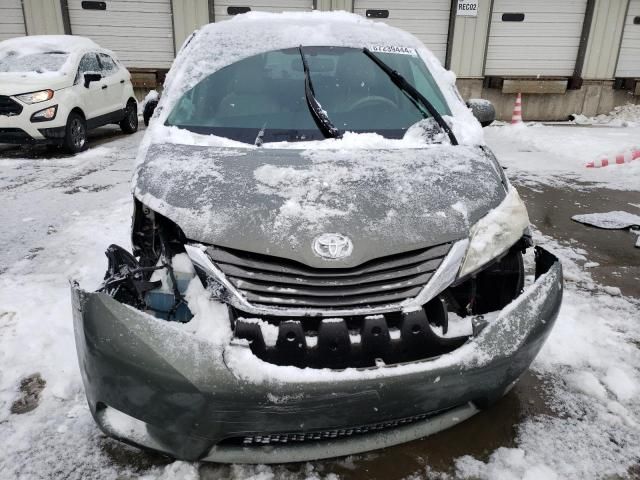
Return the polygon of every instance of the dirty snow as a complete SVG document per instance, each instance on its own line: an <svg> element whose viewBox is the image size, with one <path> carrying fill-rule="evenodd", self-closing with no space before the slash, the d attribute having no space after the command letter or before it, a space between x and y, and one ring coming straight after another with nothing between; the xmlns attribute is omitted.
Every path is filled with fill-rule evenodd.
<svg viewBox="0 0 640 480"><path fill-rule="evenodd" d="M640 227L640 215L633 214L625 211L613 211L607 212L576 215L572 217L573 220L582 223L605 229L625 229L633 226Z"/></svg>
<svg viewBox="0 0 640 480"><path fill-rule="evenodd" d="M640 105L632 104L630 103L625 105L617 106L608 114L602 114L592 117L588 117L581 114L576 114L572 115L573 122L580 125L592 125L614 127L635 127L640 126Z"/></svg>
<svg viewBox="0 0 640 480"><path fill-rule="evenodd" d="M3 448L0 458L0 478L137 479L156 480L223 478L234 479L338 479L333 468L341 468L345 478L369 474L360 467L372 458L388 457L392 462L424 455L414 446L359 456L338 462L313 462L290 466L206 466L157 458L105 438L95 425L87 409L78 368L72 330L68 277L78 278L87 289L98 286L107 264L103 252L111 242L128 247L131 207L129 185L136 145L142 134L115 140L75 157L41 158L6 158L0 149L0 188L3 198L0 262L0 430ZM552 413L533 415L516 425L515 445L492 449L482 456L460 456L445 473L426 465L410 478L543 479L577 479L632 476L629 469L637 464L640 445L640 349L640 301L594 281L589 272L593 264L585 252L536 233L536 241L560 256L566 273L565 299L556 325L532 368L544 381ZM578 168L568 157L554 157L556 165L548 157L565 140L583 153L600 144L609 146L617 135L624 142L634 127L622 129L567 127L527 127L526 140L509 138L509 130L490 129L489 143L519 181L573 185L576 179L567 175ZM46 382L36 410L19 415L10 413L11 404L19 397L20 380L38 372ZM614 176L598 177L600 185L632 188L634 184ZM517 152L533 142L539 147L534 151Z"/></svg>

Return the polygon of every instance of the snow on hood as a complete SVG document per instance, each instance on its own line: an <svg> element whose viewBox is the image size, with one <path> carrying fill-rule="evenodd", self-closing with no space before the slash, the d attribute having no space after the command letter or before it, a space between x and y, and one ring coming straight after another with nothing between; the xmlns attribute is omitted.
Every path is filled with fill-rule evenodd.
<svg viewBox="0 0 640 480"><path fill-rule="evenodd" d="M93 41L84 37L72 35L36 35L9 39L0 42L0 61L9 56L21 57L46 52L64 52L69 54L66 61L59 69L39 72L34 71L24 72L0 72L0 86L2 93L11 95L28 91L25 87L32 85L39 86L44 79L47 83L46 88L58 89L68 85L75 77L75 66L79 56L87 50L94 50L106 52L115 57L113 53L100 47Z"/></svg>
<svg viewBox="0 0 640 480"><path fill-rule="evenodd" d="M147 148L153 143L166 141L168 127L163 125L178 100L188 91L208 76L226 66L248 57L277 49L296 48L301 45L312 46L337 46L357 48L376 46L408 47L415 50L427 66L442 92L453 115L444 118L449 121L460 144L467 145L485 144L482 128L460 96L455 85L456 75L452 72L445 70L437 59L417 38L405 31L346 12L315 12L288 12L277 14L261 12L249 12L229 20L207 25L196 31L193 36L187 39L178 54L167 76L155 118L147 132L138 156L138 162L144 160Z"/></svg>
<svg viewBox="0 0 640 480"><path fill-rule="evenodd" d="M189 240L289 258L311 266L326 267L326 262L313 254L310 244L317 235L327 232L338 232L350 236L355 246L353 254L340 264L345 267L358 265L370 259L468 237L470 226L499 204L506 195L501 174L493 158L480 147L437 145L424 148L382 149L312 149L308 150L216 147L158 144L151 147L146 158L136 171L134 194L146 205L178 224Z"/></svg>

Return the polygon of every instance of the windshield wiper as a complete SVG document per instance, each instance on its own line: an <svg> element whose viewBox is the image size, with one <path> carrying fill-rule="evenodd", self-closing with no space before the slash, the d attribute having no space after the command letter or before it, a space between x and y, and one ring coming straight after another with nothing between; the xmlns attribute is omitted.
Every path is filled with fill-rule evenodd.
<svg viewBox="0 0 640 480"><path fill-rule="evenodd" d="M436 121L448 136L452 145L458 145L458 142L452 130L428 99L424 96L399 73L391 68L365 47L362 52L368 57L381 69L385 72L396 86L416 102L421 103Z"/></svg>
<svg viewBox="0 0 640 480"><path fill-rule="evenodd" d="M305 95L307 104L318 128L326 138L340 138L341 136L339 131L332 123L328 117L326 112L322 107L315 97L315 94L311 80L308 65L302 47L300 45L299 50L302 60L305 78Z"/></svg>

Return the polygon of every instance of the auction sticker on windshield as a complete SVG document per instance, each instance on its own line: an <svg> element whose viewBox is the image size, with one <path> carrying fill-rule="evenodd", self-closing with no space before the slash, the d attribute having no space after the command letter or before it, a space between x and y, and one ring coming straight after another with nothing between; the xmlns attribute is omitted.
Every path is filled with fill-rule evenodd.
<svg viewBox="0 0 640 480"><path fill-rule="evenodd" d="M399 54L406 55L417 56L416 50L414 48L398 46L373 46L369 47L370 52L379 53L384 53Z"/></svg>

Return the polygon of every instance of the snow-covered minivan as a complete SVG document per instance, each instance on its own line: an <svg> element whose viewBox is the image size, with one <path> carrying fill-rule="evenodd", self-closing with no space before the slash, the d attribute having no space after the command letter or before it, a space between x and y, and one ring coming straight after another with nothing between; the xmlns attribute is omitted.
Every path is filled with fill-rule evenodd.
<svg viewBox="0 0 640 480"><path fill-rule="evenodd" d="M87 130L107 124L119 124L124 133L134 133L138 128L137 105L129 73L112 52L102 48L88 38L68 35L46 35L15 38L0 42L0 143L28 144L39 143L62 145L70 152L75 153L85 149L87 142Z"/></svg>
<svg viewBox="0 0 640 480"><path fill-rule="evenodd" d="M203 27L185 43L169 72L163 93L139 150L133 184L132 253L114 244L107 249L108 270L97 293L72 285L76 347L90 410L99 426L110 436L183 459L223 462L289 462L353 454L416 439L454 425L489 407L510 389L534 359L554 324L562 300L562 269L557 257L533 245L526 208L485 142L481 125L456 92L455 79L416 38L405 32L346 12L268 14L255 12Z"/></svg>

